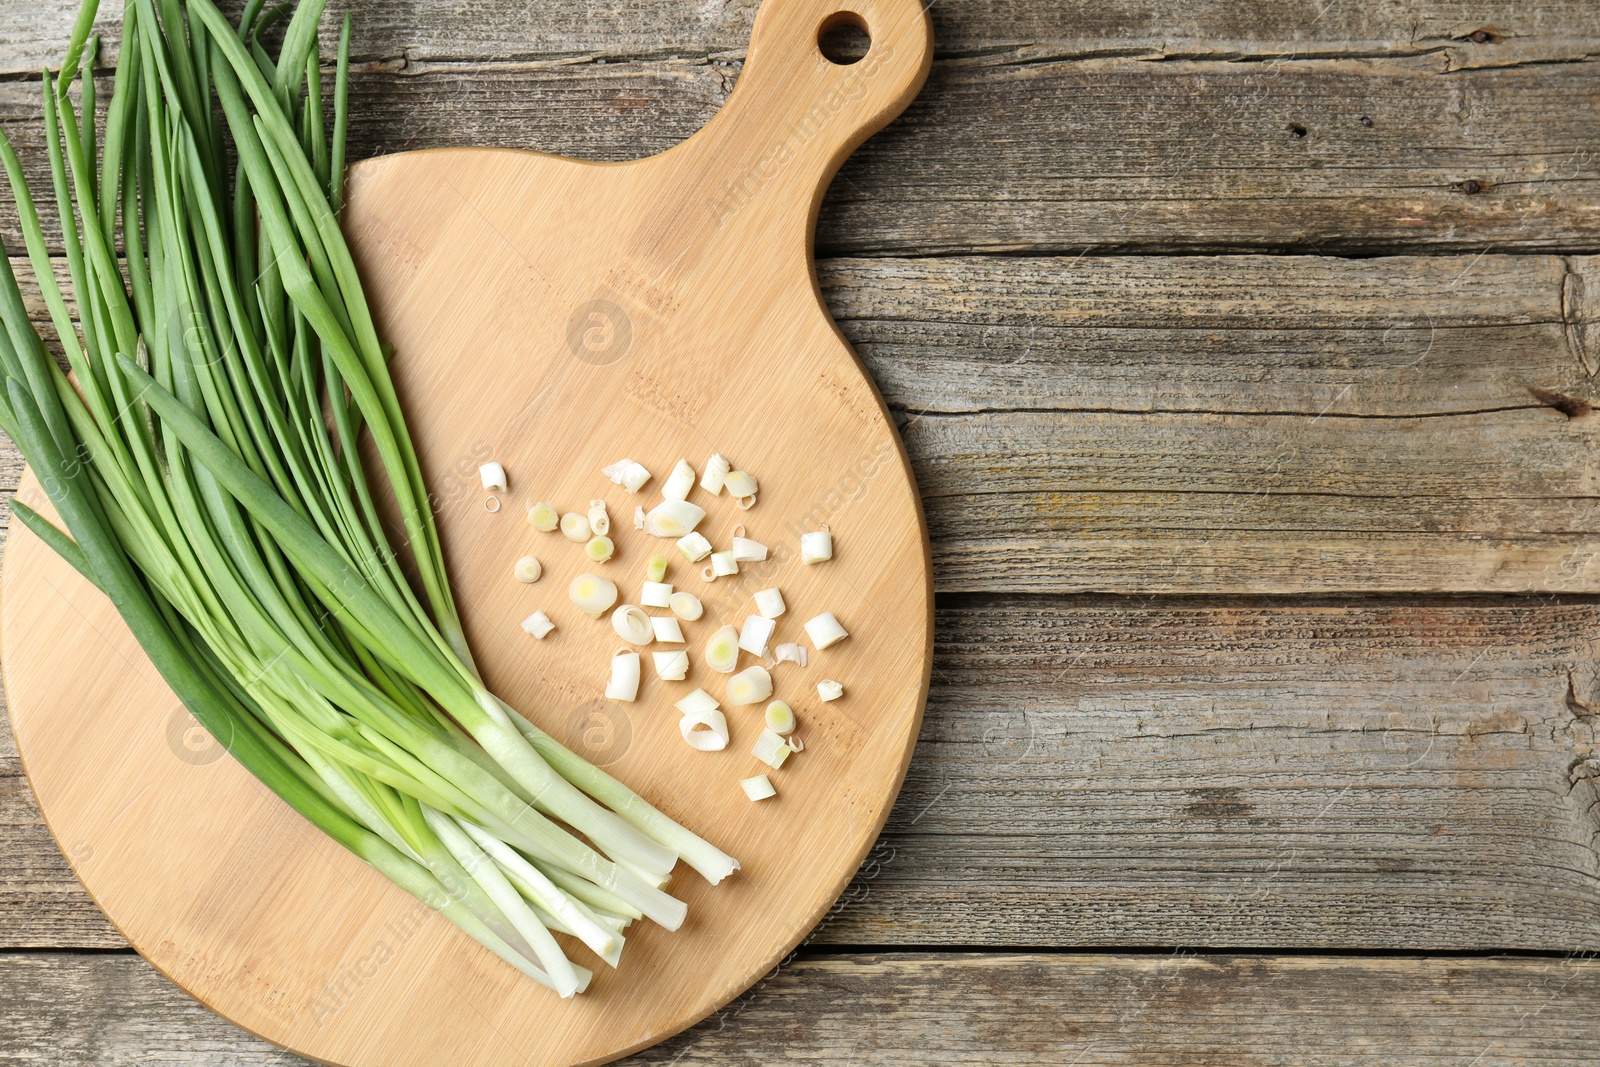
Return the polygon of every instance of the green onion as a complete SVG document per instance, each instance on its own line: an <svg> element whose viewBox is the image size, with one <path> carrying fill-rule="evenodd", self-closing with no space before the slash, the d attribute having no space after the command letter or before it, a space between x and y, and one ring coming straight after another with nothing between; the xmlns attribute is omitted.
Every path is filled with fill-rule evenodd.
<svg viewBox="0 0 1600 1067"><path fill-rule="evenodd" d="M586 987L591 972L569 960L550 932L567 933L615 967L628 923L642 916L676 930L686 907L662 889L679 857L715 884L738 863L539 730L485 688L467 648L418 460L352 256L339 227L348 116L349 18L340 27L329 135L318 47L323 0L272 8L251 0L236 27L208 0L128 0L105 130L95 127L93 0L80 11L59 74L42 76L46 151L77 319L54 278L36 202L2 132L0 145L30 263L73 378L64 375L26 314L17 281L0 247L0 420L47 490L64 530L18 502L18 518L106 595L194 718L296 812L523 973L568 996ZM386 495L397 503L405 537L392 542L375 503ZM286 16L281 48L270 54L261 35ZM400 545L410 554L419 589L410 583ZM80 109L66 90L81 75ZM378 459L362 461L363 433Z"/></svg>

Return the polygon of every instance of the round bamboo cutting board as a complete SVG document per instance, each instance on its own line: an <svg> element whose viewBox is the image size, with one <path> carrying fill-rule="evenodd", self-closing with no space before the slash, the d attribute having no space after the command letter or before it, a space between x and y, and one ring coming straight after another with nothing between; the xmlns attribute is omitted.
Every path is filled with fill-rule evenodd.
<svg viewBox="0 0 1600 1067"><path fill-rule="evenodd" d="M4 567L3 650L11 719L25 766L49 826L88 890L135 947L184 989L235 1023L308 1057L342 1065L597 1064L645 1047L713 1013L768 972L823 918L858 866L889 813L916 738L931 662L931 584L926 533L904 453L881 399L822 305L810 257L821 193L849 151L903 109L927 77L931 27L920 0L766 0L756 21L746 66L728 103L698 135L653 158L611 165L505 150L435 150L379 158L352 167L346 221L423 459L469 637L489 686L546 729L742 861L743 870L714 889L681 864L671 888L689 903L689 919L676 934L636 922L617 972L575 947L572 956L597 971L589 992L564 1002L522 977L311 828L250 777L190 720L105 600L22 527L13 525ZM662 480L681 456L698 468L716 451L761 480L758 504L746 512L697 488L689 498L709 509L701 530L725 548L736 523L773 549L773 559L712 583L674 554L669 581L704 598L707 613L684 634L691 656L688 682L662 682L648 667L637 703L601 699L616 635L569 604L566 584L585 569L609 575L636 604L649 555L672 548L633 529L633 506L658 502ZM779 796L753 805L737 783L766 769L748 754L761 726L759 708L728 708L733 740L723 753L696 753L682 743L671 703L699 684L720 697L724 679L703 667L703 643L717 626L753 613L752 593L778 585L789 605L773 640L806 644L803 622L831 610L852 633L845 642L773 671L777 693L795 706L807 748L771 775ZM527 501L583 512L594 497L608 501L618 553L608 564L586 564L581 547L524 521ZM872 45L858 63L835 64L819 49L819 34L843 19L867 29ZM798 534L826 523L835 535L835 559L809 568L798 560ZM629 456L657 475L636 495L604 481L599 467ZM512 484L492 512L476 468L491 458L504 464ZM512 581L512 562L531 553L545 565L536 585ZM558 628L536 642L517 623L542 608ZM819 702L814 685L827 677L846 684L843 700ZM30 474L19 495L43 510L44 495Z"/></svg>

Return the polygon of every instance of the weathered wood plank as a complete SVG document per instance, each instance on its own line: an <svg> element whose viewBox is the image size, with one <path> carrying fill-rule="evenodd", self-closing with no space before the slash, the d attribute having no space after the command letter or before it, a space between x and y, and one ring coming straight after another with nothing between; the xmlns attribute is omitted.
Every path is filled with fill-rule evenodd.
<svg viewBox="0 0 1600 1067"><path fill-rule="evenodd" d="M1600 949L1596 723L1600 697L1600 605L1508 600L1432 604L1239 602L947 597L939 613L934 682L919 746L884 837L815 940L840 944L1171 945L1555 950ZM122 942L84 896L38 819L14 758L0 758L0 947L116 947Z"/></svg>
<svg viewBox="0 0 1600 1067"><path fill-rule="evenodd" d="M1359 1067L1400 1062L1577 1065L1590 1063L1600 1027L1594 1004L1600 989L1600 965L1585 959L1377 959L1196 956L1182 953L1167 956L918 954L802 956L707 1021L623 1063L762 1065L781 1057L822 1064L1127 1064L1235 1067L1239 1062ZM186 997L136 956L13 955L0 958L0 1059L45 1067L94 1067L147 1062L233 1067L305 1063L233 1027Z"/></svg>
<svg viewBox="0 0 1600 1067"><path fill-rule="evenodd" d="M1543 249L1593 252L1600 205L1600 154L1591 150L1597 104L1594 61L1444 72L1440 57L1249 62L1038 59L1014 51L938 63L925 90L904 116L849 159L824 204L816 238L823 254L912 254L1014 251L1292 249L1332 252ZM409 61L361 70L353 83L352 158L428 146L490 144L605 159L629 158L666 149L705 123L738 76L730 62L661 59L625 63ZM48 188L34 85L0 81L0 122L17 142L38 190ZM0 236L17 248L16 226L9 204L0 205Z"/></svg>
<svg viewBox="0 0 1600 1067"><path fill-rule="evenodd" d="M1588 591L1600 577L1594 419L1566 421L1546 411L1512 411L1439 420L1171 415L992 413L967 417L925 416L904 426L927 512L940 590L984 590L1159 592L1230 590L1256 592L1425 590Z"/></svg>
<svg viewBox="0 0 1600 1067"><path fill-rule="evenodd" d="M1591 439L1597 345L1591 324L1594 259L1489 256L1361 261L1293 258L837 260L822 264L824 294L900 417L929 515L940 589L1170 591L1589 590L1600 576Z"/></svg>
<svg viewBox="0 0 1600 1067"><path fill-rule="evenodd" d="M1508 602L1434 606L1017 601L948 598L939 618L935 687L907 783L880 845L819 938L843 944L1037 944L1172 944L1474 948L1600 946L1594 801L1594 607Z"/></svg>
<svg viewBox="0 0 1600 1067"><path fill-rule="evenodd" d="M1512 63L1567 58L1594 52L1600 37L1600 15L1584 0L1552 0L1538 4L1499 0L1464 9L1450 0L1420 0L1400 6L1376 3L1251 0L1235 3L1140 3L1127 0L1014 0L1006 3L943 0L931 6L939 55L952 56L1023 47L1037 54L1260 57L1305 55L1442 53L1456 66ZM654 57L669 55L742 55L747 45L757 0L738 0L712 5L674 5L645 0L560 0L535 6L482 2L464 5L453 0L333 0L327 26L349 10L354 19L357 56L366 58L519 59L547 56ZM6 25L0 27L0 74L32 73L59 58L78 6L70 0L8 0ZM122 4L103 2L96 28L108 41L107 58L114 57ZM223 3L224 11L236 12L239 4Z"/></svg>
<svg viewBox="0 0 1600 1067"><path fill-rule="evenodd" d="M1529 388L1597 400L1592 374L1600 367L1597 296L1596 262L1586 257L1485 256L1389 257L1370 260L1276 256L1166 257L830 259L818 263L824 301L867 362L888 403L910 415L1006 411L1403 417L1451 415L1537 406Z"/></svg>
<svg viewBox="0 0 1600 1067"><path fill-rule="evenodd" d="M1597 259L1486 255L1352 260L1294 257L852 259L820 263L824 294L901 420L934 537L937 585L944 591L1259 593L1420 591L1587 592L1600 588L1600 470L1595 463L1596 416L1561 414L1600 400L1589 370L1600 362L1595 306ZM838 495L818 502L820 521L871 490L871 478L842 470Z"/></svg>

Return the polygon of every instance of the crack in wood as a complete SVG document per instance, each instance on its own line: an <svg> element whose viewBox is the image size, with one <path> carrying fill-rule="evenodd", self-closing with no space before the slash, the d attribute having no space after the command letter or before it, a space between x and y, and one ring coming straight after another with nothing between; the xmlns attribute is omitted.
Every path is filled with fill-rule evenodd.
<svg viewBox="0 0 1600 1067"><path fill-rule="evenodd" d="M1559 296L1560 315L1568 348L1588 376L1592 378L1600 371L1600 362L1590 356L1587 343L1585 313L1586 295L1586 283L1584 275L1575 269L1570 256L1560 256L1559 260L1562 268Z"/></svg>

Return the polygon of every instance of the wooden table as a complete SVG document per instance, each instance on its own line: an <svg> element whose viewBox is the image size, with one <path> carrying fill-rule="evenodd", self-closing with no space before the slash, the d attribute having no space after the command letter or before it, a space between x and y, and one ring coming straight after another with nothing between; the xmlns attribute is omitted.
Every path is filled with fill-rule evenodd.
<svg viewBox="0 0 1600 1067"><path fill-rule="evenodd" d="M1483 1L1388 0L936 0L939 59L920 101L846 165L824 206L817 236L824 294L899 417L932 523L939 594L938 652L926 724L903 794L880 844L838 906L792 960L710 1021L638 1058L641 1062L1014 1063L1593 1063L1600 1043L1600 752L1600 419L1589 411L1600 389L1600 155L1600 8L1590 0ZM705 122L736 80L755 0L699 4L644 0L372 0L357 6L354 156L435 145L489 143L619 159L664 149ZM195 1006L130 951L81 890L38 817L8 734L0 740L0 1064L299 1063ZM34 69L57 56L76 5L65 0L0 0L0 122L45 183ZM0 460L12 488L21 462L7 444ZM0 237L21 246L8 203Z"/></svg>

